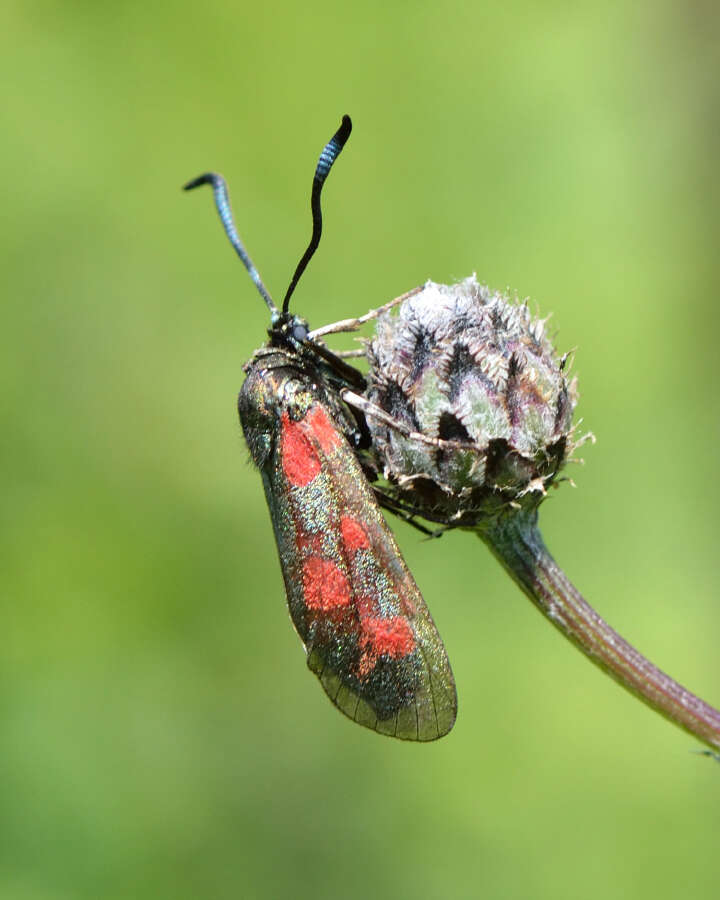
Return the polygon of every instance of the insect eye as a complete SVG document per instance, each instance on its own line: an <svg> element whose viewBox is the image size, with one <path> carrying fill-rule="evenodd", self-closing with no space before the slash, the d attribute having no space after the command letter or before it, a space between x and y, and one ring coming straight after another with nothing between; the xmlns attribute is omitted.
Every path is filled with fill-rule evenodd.
<svg viewBox="0 0 720 900"><path fill-rule="evenodd" d="M303 323L296 322L292 326L291 333L293 339L299 343L302 343L306 341L309 333L307 326Z"/></svg>

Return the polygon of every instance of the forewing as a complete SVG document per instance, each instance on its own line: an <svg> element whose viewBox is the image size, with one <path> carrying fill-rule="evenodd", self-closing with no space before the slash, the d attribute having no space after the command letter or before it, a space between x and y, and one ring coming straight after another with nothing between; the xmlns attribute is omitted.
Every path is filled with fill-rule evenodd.
<svg viewBox="0 0 720 900"><path fill-rule="evenodd" d="M453 726L457 709L456 689L445 649L428 610L381 513L371 489L349 445L322 404L315 401L297 422L283 411L279 437L262 473L273 521L292 620L306 648L308 666L316 674L333 703L354 721L381 733L408 740L429 741L445 735Z"/></svg>

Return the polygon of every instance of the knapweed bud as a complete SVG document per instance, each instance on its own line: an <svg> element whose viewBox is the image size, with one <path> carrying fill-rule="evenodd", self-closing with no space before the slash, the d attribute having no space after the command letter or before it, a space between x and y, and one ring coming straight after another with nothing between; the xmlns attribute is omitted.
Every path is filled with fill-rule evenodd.
<svg viewBox="0 0 720 900"><path fill-rule="evenodd" d="M527 307L489 289L472 277L451 286L428 282L422 290L379 316L375 335L368 344L369 369L367 399L387 415L383 418L368 414L374 465L387 482L386 493L399 509L449 526L476 527L513 508L536 506L572 451L571 421L576 399L576 384L563 373L565 358L558 359L545 333L543 321L532 317Z"/></svg>

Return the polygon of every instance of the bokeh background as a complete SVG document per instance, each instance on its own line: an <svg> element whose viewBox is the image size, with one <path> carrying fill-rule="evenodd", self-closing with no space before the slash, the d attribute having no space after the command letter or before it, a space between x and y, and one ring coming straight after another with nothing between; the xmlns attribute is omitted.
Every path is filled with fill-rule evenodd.
<svg viewBox="0 0 720 900"><path fill-rule="evenodd" d="M662 667L716 705L720 704L717 450L719 434L719 18L715 4L695 2L314 3L8 1L0 34L2 208L2 617L0 753L0 897L15 900L162 898L703 898L717 895L720 766L693 752L699 745L615 686L553 632L473 536L456 534L431 543L396 523L400 544L446 641L458 684L461 711L453 734L433 745L414 746L376 737L336 713L309 672L290 623L260 478L249 466L234 408L244 362L264 338L268 314L220 231L208 191L182 195L182 182L212 167L228 177L242 234L270 289L280 298L309 235L308 194L317 154L347 111L355 131L327 186L325 239L296 294L296 307L316 325L360 313L426 280L453 281L474 271L492 287L511 287L553 318L560 350L575 348L583 419L599 440L541 512L546 541L579 587L613 625Z"/></svg>

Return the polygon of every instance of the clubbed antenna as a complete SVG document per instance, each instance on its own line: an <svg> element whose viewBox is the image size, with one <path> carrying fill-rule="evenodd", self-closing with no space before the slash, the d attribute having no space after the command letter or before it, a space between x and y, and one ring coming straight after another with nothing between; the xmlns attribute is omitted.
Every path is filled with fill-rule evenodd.
<svg viewBox="0 0 720 900"><path fill-rule="evenodd" d="M287 315L290 299L298 282L319 244L322 231L322 217L320 199L323 185L334 162L342 150L350 135L352 127L351 119L348 115L344 115L340 127L327 144L320 155L313 180L311 199L311 207L313 223L313 229L310 242L304 254L298 264L285 296L282 309L283 315Z"/></svg>
<svg viewBox="0 0 720 900"><path fill-rule="evenodd" d="M226 183L222 175L215 173L205 173L191 180L183 186L183 190L190 190L204 184L210 184L213 189L215 203L225 232L233 247L245 266L250 276L273 316L277 316L279 313L257 270L242 244L236 228L232 212Z"/></svg>

